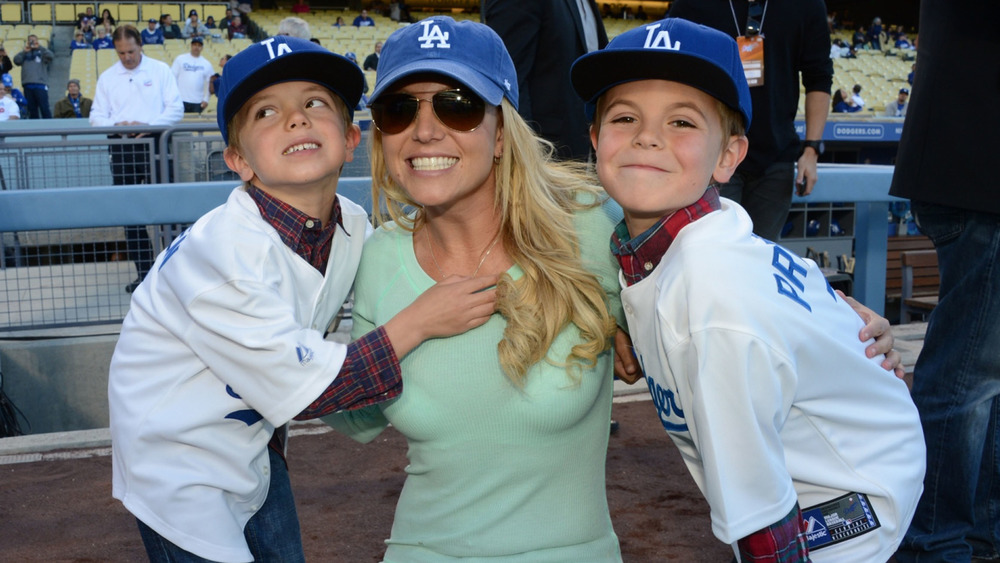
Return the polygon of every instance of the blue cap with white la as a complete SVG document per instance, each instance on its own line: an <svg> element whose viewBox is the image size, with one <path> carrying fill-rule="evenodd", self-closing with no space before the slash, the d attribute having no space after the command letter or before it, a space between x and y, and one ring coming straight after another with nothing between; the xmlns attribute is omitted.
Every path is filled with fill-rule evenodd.
<svg viewBox="0 0 1000 563"><path fill-rule="evenodd" d="M13 86L13 80L11 75L6 73L4 73L0 79L5 87L12 88Z"/></svg>
<svg viewBox="0 0 1000 563"><path fill-rule="evenodd" d="M420 73L434 73L454 79L469 88L489 104L498 105L505 96L515 109L518 105L518 82L514 64L501 38L489 26L468 20L458 21L446 16L434 16L399 29L391 34L384 44L380 55L375 87L370 99L375 100L401 79Z"/></svg>
<svg viewBox="0 0 1000 563"><path fill-rule="evenodd" d="M224 139L228 145L228 123L244 104L256 93L275 84L294 81L305 81L319 84L329 89L345 102L349 116L353 119L353 112L361 97L364 85L364 74L355 63L311 41L291 36L276 36L248 46L232 57L225 65L218 89L218 101L217 120Z"/></svg>
<svg viewBox="0 0 1000 563"><path fill-rule="evenodd" d="M750 91L745 76L737 44L730 36L717 30L679 18L669 18L637 27L617 36L602 50L587 54L576 60L571 70L571 79L576 92L586 103L587 116L592 117L599 97L612 87L627 82L651 79L668 80L685 84L703 91L743 115L748 131L752 115Z"/></svg>

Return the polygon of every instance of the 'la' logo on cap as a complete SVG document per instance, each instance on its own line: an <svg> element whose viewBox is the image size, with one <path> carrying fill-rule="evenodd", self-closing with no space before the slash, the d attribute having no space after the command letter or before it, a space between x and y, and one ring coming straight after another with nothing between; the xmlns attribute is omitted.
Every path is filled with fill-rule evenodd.
<svg viewBox="0 0 1000 563"><path fill-rule="evenodd" d="M647 26L647 34L644 48L649 49L655 49L680 50L680 40L671 44L668 30L656 31L662 24L658 24Z"/></svg>
<svg viewBox="0 0 1000 563"><path fill-rule="evenodd" d="M275 52L271 43L277 38L273 37L262 41L260 43L266 46L270 59L273 59L284 54L290 53L293 51L288 44L282 42L277 45L277 52Z"/></svg>
<svg viewBox="0 0 1000 563"><path fill-rule="evenodd" d="M437 47L440 48L450 48L450 43L448 43L449 36L449 32L443 32L437 23L430 19L419 22L424 28L424 34L417 39L421 42L421 48L425 49ZM437 45L433 45L434 41L438 41Z"/></svg>

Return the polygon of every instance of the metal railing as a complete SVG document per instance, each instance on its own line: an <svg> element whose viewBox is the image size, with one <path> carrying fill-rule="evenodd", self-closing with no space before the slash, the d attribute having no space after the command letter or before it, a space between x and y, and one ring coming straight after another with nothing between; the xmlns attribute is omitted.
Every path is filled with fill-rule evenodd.
<svg viewBox="0 0 1000 563"><path fill-rule="evenodd" d="M237 182L190 182L123 187L116 186L0 191L0 234L24 236L42 231L71 232L75 229L110 228L119 225L170 225L191 223L209 210L222 203ZM127 310L129 298L123 287L135 277L135 271L118 249L118 254L103 261L94 258L45 264L29 261L22 255L22 266L0 270L0 330L92 324L121 321ZM884 307L889 202L899 200L887 194L893 167L885 166L833 166L820 167L820 181L812 195L795 201L814 202L855 202L855 264L853 290L854 297L881 314ZM371 210L370 177L341 178L337 191Z"/></svg>

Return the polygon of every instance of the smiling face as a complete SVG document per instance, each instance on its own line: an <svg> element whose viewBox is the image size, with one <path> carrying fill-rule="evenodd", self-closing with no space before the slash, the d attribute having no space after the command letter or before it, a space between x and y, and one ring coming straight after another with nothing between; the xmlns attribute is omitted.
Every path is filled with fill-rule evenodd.
<svg viewBox="0 0 1000 563"><path fill-rule="evenodd" d="M439 214L451 209L482 209L482 205L493 206L495 187L494 158L502 153L503 130L497 107L488 105L482 123L472 131L464 132L456 131L443 124L435 115L429 101L436 92L455 88L457 84L429 81L409 83L392 91L413 95L429 103L419 102L417 116L404 131L394 134L379 133L387 171L394 181L416 202L424 207L429 214Z"/></svg>
<svg viewBox="0 0 1000 563"><path fill-rule="evenodd" d="M717 100L705 93L687 85L665 80L645 80L630 82L613 87L601 97L595 123L590 133L596 150L597 173L608 194L623 207L630 233L634 236L644 232L661 218L698 200L713 178L719 182L727 181L747 151L746 137L724 134Z"/></svg>
<svg viewBox="0 0 1000 563"><path fill-rule="evenodd" d="M74 98L78 96L80 92L80 88L78 84L74 82L68 83L67 89L68 95Z"/></svg>
<svg viewBox="0 0 1000 563"><path fill-rule="evenodd" d="M325 87L309 82L298 81L276 84L262 90L245 103L234 121L240 142L232 144L225 151L225 162L245 181L295 206L296 199L316 190L335 189L342 165L353 160L353 151L360 141L360 131L355 124L348 125L339 99Z"/></svg>

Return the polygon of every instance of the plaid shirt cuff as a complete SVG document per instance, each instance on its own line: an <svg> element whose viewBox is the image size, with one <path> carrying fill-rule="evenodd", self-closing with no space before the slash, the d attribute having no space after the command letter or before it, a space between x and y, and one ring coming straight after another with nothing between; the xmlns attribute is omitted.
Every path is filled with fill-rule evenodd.
<svg viewBox="0 0 1000 563"><path fill-rule="evenodd" d="M757 563L797 563L809 561L807 538L802 525L803 519L799 505L796 503L792 510L783 518L770 526L743 538L738 541L738 547L741 561Z"/></svg>
<svg viewBox="0 0 1000 563"><path fill-rule="evenodd" d="M346 358L340 372L323 394L297 416L295 420L308 420L324 416L337 411L358 409L380 403L396 397L401 393L402 387L401 371L399 361L383 327L379 327L349 345Z"/></svg>

